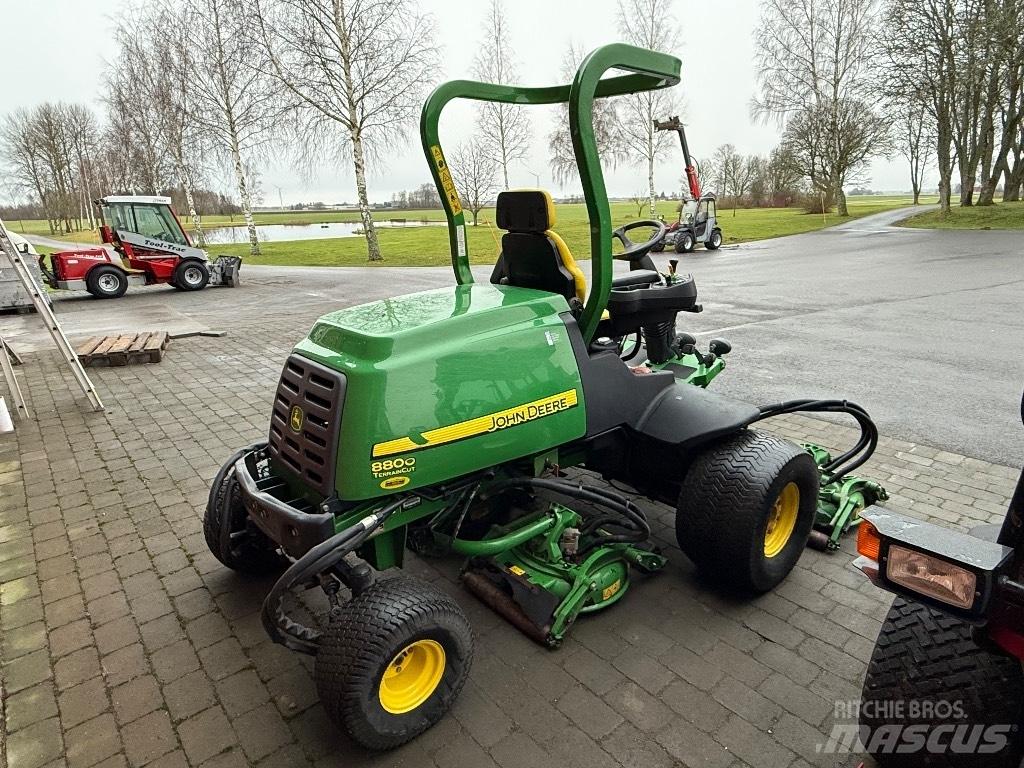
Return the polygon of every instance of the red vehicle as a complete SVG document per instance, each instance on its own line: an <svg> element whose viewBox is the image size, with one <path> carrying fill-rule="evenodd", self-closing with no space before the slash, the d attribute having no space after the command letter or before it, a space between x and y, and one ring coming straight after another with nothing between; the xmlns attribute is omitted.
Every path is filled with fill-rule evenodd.
<svg viewBox="0 0 1024 768"><path fill-rule="evenodd" d="M723 240L722 233L717 221L716 198L714 194L702 192L696 162L690 154L684 128L678 116L674 116L664 121L654 120L655 131L675 131L678 135L685 165L684 170L689 190L690 199L681 203L677 220L666 226L666 236L651 250L662 253L669 245L679 254L692 252L697 244L703 244L707 250L716 250L721 247Z"/></svg>
<svg viewBox="0 0 1024 768"><path fill-rule="evenodd" d="M85 290L97 298L116 298L122 296L130 285L148 285L165 283L184 291L200 290L209 285L237 286L241 258L221 256L211 263L205 251L193 246L171 207L171 198L156 196L109 196L95 201L100 214L102 242L108 246L56 252L39 258L40 271L49 286L56 289Z"/></svg>

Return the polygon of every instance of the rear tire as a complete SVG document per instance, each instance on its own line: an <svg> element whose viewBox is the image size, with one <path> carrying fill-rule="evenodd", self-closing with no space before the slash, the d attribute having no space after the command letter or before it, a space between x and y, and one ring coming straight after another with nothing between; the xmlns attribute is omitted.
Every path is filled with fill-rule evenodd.
<svg viewBox="0 0 1024 768"><path fill-rule="evenodd" d="M285 564L285 560L277 551L276 545L250 521L240 496L239 484L234 471L233 462L229 461L218 473L210 490L203 524L204 536L209 550L219 562L231 569L245 574L262 575L280 571Z"/></svg>
<svg viewBox="0 0 1024 768"><path fill-rule="evenodd" d="M682 551L708 576L744 592L763 593L773 588L789 574L803 551L815 517L819 479L818 470L811 456L794 444L780 438L751 430L743 430L706 450L695 458L684 479L678 501L676 519L677 540Z"/></svg>
<svg viewBox="0 0 1024 768"><path fill-rule="evenodd" d="M194 260L189 260L180 262L175 269L170 283L177 289L185 291L196 291L205 288L210 278L210 273L207 265L200 261Z"/></svg>
<svg viewBox="0 0 1024 768"><path fill-rule="evenodd" d="M705 243L705 248L708 250L718 250L722 244L722 235L720 230L715 229Z"/></svg>
<svg viewBox="0 0 1024 768"><path fill-rule="evenodd" d="M1024 718L1024 677L1019 660L986 650L973 640L971 625L920 603L896 597L880 630L863 685L860 725L872 730L889 726L879 734L877 746L867 734L867 748L881 768L1017 768L1024 753L1024 740L1019 726ZM997 731L1009 738L1005 748L994 754L929 753L923 749L903 754L881 754L884 734L911 724L926 727L924 740L937 725L960 725L968 741L975 726L1011 726ZM897 718L897 702L931 702L932 716L912 718L905 711ZM945 709L959 701L960 711L952 716ZM939 740L942 745L952 742L948 734ZM890 740L896 744L909 742L895 737ZM991 743L992 732L983 740Z"/></svg>
<svg viewBox="0 0 1024 768"><path fill-rule="evenodd" d="M333 613L320 641L314 675L320 699L331 719L361 745L374 750L391 749L405 743L437 723L451 707L467 679L473 656L473 635L468 620L455 600L427 582L401 576L377 582Z"/></svg>
<svg viewBox="0 0 1024 768"><path fill-rule="evenodd" d="M119 298L126 292L128 285L127 277L123 271L111 265L99 265L89 271L86 278L87 291L95 297L101 299Z"/></svg>
<svg viewBox="0 0 1024 768"><path fill-rule="evenodd" d="M689 253L693 251L695 246L695 241L693 235L689 232L682 232L677 235L675 242L675 249L677 253Z"/></svg>

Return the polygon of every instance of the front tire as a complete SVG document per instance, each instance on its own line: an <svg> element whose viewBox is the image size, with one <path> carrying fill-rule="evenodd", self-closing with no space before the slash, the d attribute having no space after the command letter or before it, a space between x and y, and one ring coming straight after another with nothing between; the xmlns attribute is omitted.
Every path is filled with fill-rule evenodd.
<svg viewBox="0 0 1024 768"><path fill-rule="evenodd" d="M102 299L118 298L124 295L128 286L127 277L123 271L111 265L99 265L90 270L86 279L86 285L88 292L97 298Z"/></svg>
<svg viewBox="0 0 1024 768"><path fill-rule="evenodd" d="M402 576L375 583L332 614L320 640L314 675L320 699L331 719L361 745L374 750L391 749L405 743L437 723L450 709L467 679L473 656L473 638L469 622L455 600L427 582Z"/></svg>
<svg viewBox="0 0 1024 768"><path fill-rule="evenodd" d="M250 521L240 495L239 485L233 465L233 460L239 458L237 454L219 470L212 484L204 517L203 527L205 540L210 551L219 562L231 569L245 574L262 575L280 571L285 563L273 542Z"/></svg>
<svg viewBox="0 0 1024 768"><path fill-rule="evenodd" d="M695 241L693 235L689 232L682 232L677 235L675 242L675 249L677 253L689 253L693 251L695 246Z"/></svg>
<svg viewBox="0 0 1024 768"><path fill-rule="evenodd" d="M865 745L881 768L1017 768L1024 753L1024 742L1020 727L1024 713L1024 677L1019 660L980 647L973 638L971 625L920 603L897 596L880 631L867 670L862 693L860 725L870 729ZM923 731L925 741L938 725L958 725L968 740L975 729L980 730L983 743L1003 735L1007 741L1000 751L986 755L976 749L964 754L946 750L937 753L922 749L900 753L884 748L883 742L902 743L899 738L883 738L887 733L899 736L907 725ZM911 701L917 710L932 709L928 716L912 717L907 710ZM934 733L940 744L952 744L948 734L945 739ZM953 703L960 703L956 714L947 711ZM882 728L877 737L877 745L870 735Z"/></svg>
<svg viewBox="0 0 1024 768"><path fill-rule="evenodd" d="M194 260L187 260L178 264L174 271L170 284L177 289L185 291L196 291L205 288L210 279L210 273L207 265L200 261Z"/></svg>
<svg viewBox="0 0 1024 768"><path fill-rule="evenodd" d="M752 430L744 430L706 450L695 458L683 481L677 506L676 527L678 545L700 570L714 579L745 592L762 593L772 589L786 577L799 559L814 521L819 481L818 469L810 455L789 441Z"/></svg>
<svg viewBox="0 0 1024 768"><path fill-rule="evenodd" d="M720 230L715 229L705 243L705 248L708 250L718 250L722 244L722 235Z"/></svg>

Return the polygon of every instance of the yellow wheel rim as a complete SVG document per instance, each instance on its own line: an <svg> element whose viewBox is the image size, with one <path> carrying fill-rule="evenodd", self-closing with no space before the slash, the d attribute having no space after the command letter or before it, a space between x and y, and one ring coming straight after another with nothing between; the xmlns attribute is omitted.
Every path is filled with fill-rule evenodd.
<svg viewBox="0 0 1024 768"><path fill-rule="evenodd" d="M414 710L425 702L434 692L441 680L445 667L445 652L440 644L432 640L424 639L412 643L397 654L386 667L379 686L379 698L382 708L391 714L402 714Z"/></svg>
<svg viewBox="0 0 1024 768"><path fill-rule="evenodd" d="M795 528L798 516L800 503L800 492L798 486L791 481L781 491L773 504L769 513L764 542L764 553L767 558L771 558L779 554L786 546Z"/></svg>

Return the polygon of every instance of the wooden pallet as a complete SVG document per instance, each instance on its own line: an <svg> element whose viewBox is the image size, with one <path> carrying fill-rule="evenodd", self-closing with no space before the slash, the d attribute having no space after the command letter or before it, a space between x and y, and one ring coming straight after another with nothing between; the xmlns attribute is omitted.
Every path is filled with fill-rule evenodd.
<svg viewBox="0 0 1024 768"><path fill-rule="evenodd" d="M77 346L76 353L83 365L97 365L122 366L134 363L156 363L162 359L163 352L171 341L166 331L92 337Z"/></svg>

